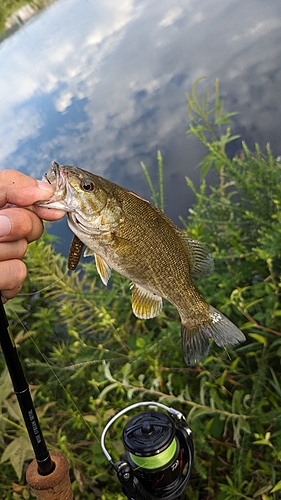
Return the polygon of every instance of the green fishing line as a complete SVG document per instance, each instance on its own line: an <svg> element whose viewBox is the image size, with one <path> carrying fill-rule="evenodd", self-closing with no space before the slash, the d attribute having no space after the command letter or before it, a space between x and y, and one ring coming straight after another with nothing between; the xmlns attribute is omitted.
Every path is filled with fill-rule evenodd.
<svg viewBox="0 0 281 500"><path fill-rule="evenodd" d="M155 469L161 467L165 465L174 457L176 451L177 445L175 437L167 449L160 453L150 457L141 457L134 455L130 453L131 458L136 465L145 469Z"/></svg>

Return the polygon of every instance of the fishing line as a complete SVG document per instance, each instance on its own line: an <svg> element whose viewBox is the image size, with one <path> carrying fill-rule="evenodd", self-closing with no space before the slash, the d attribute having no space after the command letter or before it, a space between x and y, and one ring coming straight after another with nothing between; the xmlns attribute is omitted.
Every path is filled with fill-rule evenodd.
<svg viewBox="0 0 281 500"><path fill-rule="evenodd" d="M46 356L41 350L39 346L31 334L29 337L33 343L35 347L47 365L57 382L69 399L71 403L74 408L78 413L82 420L85 426L93 437L99 440L99 436L95 435L93 428L92 428L84 417L82 413L70 394L66 389L56 373L52 366L49 362L47 357ZM19 323L23 328L28 335L28 330L23 323L16 312L12 309L11 309L16 317Z"/></svg>
<svg viewBox="0 0 281 500"><path fill-rule="evenodd" d="M176 451L177 445L175 438L174 438L169 447L164 451L153 456L145 457L135 455L132 453L129 454L134 463L140 468L151 469L155 469L161 467L165 464L171 461L174 456Z"/></svg>
<svg viewBox="0 0 281 500"><path fill-rule="evenodd" d="M36 292L26 293L19 293L18 296L32 296L37 294L43 291L44 291L49 288L56 284L60 281L67 275L69 270L67 269L59 278L51 283L52 284L47 285L39 290L34 291Z"/></svg>

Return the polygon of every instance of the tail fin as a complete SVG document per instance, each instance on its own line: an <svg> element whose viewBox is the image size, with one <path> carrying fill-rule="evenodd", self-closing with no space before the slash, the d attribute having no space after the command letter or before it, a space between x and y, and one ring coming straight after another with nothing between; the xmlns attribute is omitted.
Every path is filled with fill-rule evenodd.
<svg viewBox="0 0 281 500"><path fill-rule="evenodd" d="M208 354L210 346L209 338L212 338L218 346L223 347L227 345L233 345L246 340L244 334L225 316L220 312L211 306L210 307L210 322L208 323L199 324L197 328L190 329L187 324L182 323L181 328L183 352L187 365L194 365L205 358Z"/></svg>

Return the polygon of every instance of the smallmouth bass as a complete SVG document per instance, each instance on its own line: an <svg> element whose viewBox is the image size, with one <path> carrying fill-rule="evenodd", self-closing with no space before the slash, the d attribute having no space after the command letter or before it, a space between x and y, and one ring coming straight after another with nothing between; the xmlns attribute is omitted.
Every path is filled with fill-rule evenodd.
<svg viewBox="0 0 281 500"><path fill-rule="evenodd" d="M187 365L194 365L208 355L210 344L209 339L212 338L218 346L234 345L245 340L244 334L226 317L206 302L193 283L191 276L206 277L212 273L214 266L212 257L205 245L188 237L161 211L134 193L103 178L74 166L63 166L53 161L51 167L43 179L55 186L55 193L51 199L37 204L45 207L61 209L67 212L69 226L75 236L69 259L69 267L74 269L79 260L83 243L87 247L84 255L94 255L98 272L104 284L107 285L112 269L131 280L132 298L132 310L138 318L148 319L157 316L162 308L162 298L166 299L177 308L180 316L183 353Z"/></svg>

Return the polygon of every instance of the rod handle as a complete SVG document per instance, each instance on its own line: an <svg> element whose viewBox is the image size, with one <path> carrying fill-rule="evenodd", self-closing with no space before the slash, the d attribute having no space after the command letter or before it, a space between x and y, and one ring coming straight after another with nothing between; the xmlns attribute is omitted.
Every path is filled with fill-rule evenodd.
<svg viewBox="0 0 281 500"><path fill-rule="evenodd" d="M40 475L38 471L38 465L36 460L33 460L28 467L26 474L26 479L33 495L39 500L73 500L73 494L70 480L68 463L65 457L61 454L57 452L50 452L51 459L55 466L53 472L45 476Z"/></svg>

